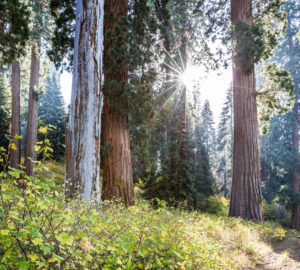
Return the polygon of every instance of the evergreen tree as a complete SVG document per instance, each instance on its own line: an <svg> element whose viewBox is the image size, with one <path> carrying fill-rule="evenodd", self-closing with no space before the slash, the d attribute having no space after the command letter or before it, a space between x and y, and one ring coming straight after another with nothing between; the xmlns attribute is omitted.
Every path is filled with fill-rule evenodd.
<svg viewBox="0 0 300 270"><path fill-rule="evenodd" d="M282 40L275 54L274 59L285 69L291 74L294 83L295 101L293 109L293 119L291 124L293 128L293 136L290 138L292 143L294 153L292 162L293 166L293 170L289 187L291 191L291 200L293 201L292 210L292 218L291 225L293 229L300 230L300 176L299 164L300 160L299 155L299 109L300 87L299 88L300 80L300 45L297 39L297 33L299 30L299 19L300 5L298 1L292 0L288 0L283 7L283 9L287 14L288 23L285 36Z"/></svg>
<svg viewBox="0 0 300 270"><path fill-rule="evenodd" d="M217 145L218 157L218 166L217 171L220 176L223 180L222 188L221 190L227 198L230 185L232 174L232 153L233 131L233 114L232 91L232 86L227 91L226 96L226 100L223 107L221 114L220 121L218 127Z"/></svg>
<svg viewBox="0 0 300 270"><path fill-rule="evenodd" d="M40 98L39 103L39 119L45 124L54 126L54 129L50 129L47 135L47 137L52 145L53 151L52 155L53 159L60 161L64 156L65 150L65 106L61 92L60 87L59 79L59 75L56 71L52 71L46 79L45 94ZM39 137L38 140L42 140Z"/></svg>
<svg viewBox="0 0 300 270"><path fill-rule="evenodd" d="M21 0L4 0L0 2L0 63L10 64L16 59L25 54L26 50L26 44L29 38L29 14L27 3Z"/></svg>
<svg viewBox="0 0 300 270"><path fill-rule="evenodd" d="M205 147L205 151L207 152L209 160L209 162L211 166L215 166L216 160L216 134L214 124L213 116L212 112L210 108L210 105L208 100L206 100L203 107L201 114L201 120L200 129L202 140L203 146Z"/></svg>
<svg viewBox="0 0 300 270"><path fill-rule="evenodd" d="M68 126L66 132L66 176L65 187L66 197L72 198L77 190L82 194L82 198L87 200L95 197L100 199L100 154L101 132L102 89L101 89L103 49L103 35L104 1L88 0L78 0L76 7L76 18L74 52L73 79L69 119Z"/></svg>
<svg viewBox="0 0 300 270"><path fill-rule="evenodd" d="M262 176L262 189L264 198L270 203L275 199L279 198L284 201L287 208L291 208L292 198L290 197L285 194L280 195L280 191L285 190L284 193L286 193L286 188L290 186L290 179L292 176L294 161L294 155L292 143L293 129L293 113L289 113L284 115L277 115L270 120L269 132L266 134L261 136L260 141Z"/></svg>
<svg viewBox="0 0 300 270"><path fill-rule="evenodd" d="M0 147L5 147L3 148L7 149L9 142L9 137L10 133L9 129L10 125L10 114L9 97L8 82L4 72L1 72L0 75Z"/></svg>
<svg viewBox="0 0 300 270"><path fill-rule="evenodd" d="M266 73L270 78L268 86L265 90L259 93L256 92L254 65L263 59L268 59L272 54L274 47L278 44L277 39L279 32L278 27L273 27L275 22L284 21L285 13L280 11L282 1L263 1L256 10L255 7L255 2L251 0L233 0L231 3L231 23L233 30L233 86L234 108L234 133L233 156L233 171L231 195L229 215L239 217L258 220L262 220L261 202L260 169L259 165L258 142L257 102L256 97L261 96L269 109L275 108L281 111L279 96L285 93L290 100L293 94L292 86L287 72L279 69L273 64L266 65ZM282 77L287 79L280 83L275 83L276 80L282 81Z"/></svg>
<svg viewBox="0 0 300 270"><path fill-rule="evenodd" d="M210 116L212 116L209 106L209 102L205 102L206 105L201 112L199 107L198 115L195 120L194 141L194 162L193 166L194 168L193 172L194 178L194 184L196 192L195 195L195 207L198 208L205 197L213 194L213 188L214 180L211 167L209 151L208 149L211 145L208 143L209 139L215 139L210 137L214 131L213 126L210 126L211 130L207 132L203 132L203 123L212 124ZM202 118L203 115L209 117L205 119ZM212 131L212 133L209 132Z"/></svg>
<svg viewBox="0 0 300 270"><path fill-rule="evenodd" d="M50 0L50 12L54 20L55 27L53 35L51 38L51 42L52 44L51 49L48 50L48 55L51 61L55 64L56 68L62 67L67 70L71 71L73 63L74 40L75 32L75 14L76 0Z"/></svg>

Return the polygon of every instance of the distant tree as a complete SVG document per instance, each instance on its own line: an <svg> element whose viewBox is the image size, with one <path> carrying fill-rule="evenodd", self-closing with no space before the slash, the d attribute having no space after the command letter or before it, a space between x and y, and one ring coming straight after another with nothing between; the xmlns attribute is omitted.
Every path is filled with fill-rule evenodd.
<svg viewBox="0 0 300 270"><path fill-rule="evenodd" d="M10 132L9 130L10 124L10 115L9 100L9 96L8 81L6 77L4 72L0 72L0 146L5 148L6 149L8 148Z"/></svg>
<svg viewBox="0 0 300 270"><path fill-rule="evenodd" d="M205 100L201 113L201 120L200 129L202 140L203 146L205 147L205 151L207 152L211 166L215 166L216 150L216 134L214 124L213 114L211 110L210 105L208 100Z"/></svg>
<svg viewBox="0 0 300 270"><path fill-rule="evenodd" d="M203 115L203 109L201 113L195 120L196 121L195 125L194 136L194 170L193 170L195 194L195 207L198 208L204 198L213 194L213 188L214 180L212 172L212 167L210 161L210 157L209 152L206 146L208 142L207 132L205 135L203 132L203 123L204 119L200 115ZM207 106L206 111L210 108ZM207 121L208 119L204 120Z"/></svg>
<svg viewBox="0 0 300 270"><path fill-rule="evenodd" d="M55 127L55 129L48 131L47 138L49 139L53 149L52 155L53 159L59 161L64 157L65 151L65 117L66 117L64 100L60 88L59 75L54 69L46 79L45 94L40 98L39 103L39 118L43 123L47 125L51 125ZM43 138L38 138L39 141Z"/></svg>
<svg viewBox="0 0 300 270"><path fill-rule="evenodd" d="M31 47L31 56L30 77L29 88L28 111L27 121L26 136L25 160L26 174L30 176L34 174L33 169L34 165L33 161L36 160L36 152L34 148L37 141L38 113L38 100L40 92L40 69L41 59L42 38L48 34L48 26L49 21L48 14L48 1L42 0L32 0L30 1L32 12Z"/></svg>
<svg viewBox="0 0 300 270"><path fill-rule="evenodd" d="M73 66L73 80L69 119L66 136L66 176L65 189L66 197L71 198L75 196L75 192L78 191L82 194L82 199L91 199L94 197L100 198L100 157L102 94L101 90L102 70L103 32L104 4L104 0L78 0L76 8L76 21Z"/></svg>
<svg viewBox="0 0 300 270"><path fill-rule="evenodd" d="M5 64L12 64L12 97L11 108L12 112L11 127L11 133L12 137L21 135L20 125L21 127L20 118L20 64L18 59L26 53L26 45L29 38L29 15L28 4L24 1L17 0L7 1L5 0L0 2L0 63ZM16 147L11 149L10 158L10 166L16 168L20 164L21 152L21 143L20 139L12 140Z"/></svg>
<svg viewBox="0 0 300 270"><path fill-rule="evenodd" d="M294 151L293 172L291 178L290 186L293 190L293 194L292 217L291 226L293 229L300 230L300 171L299 164L300 160L299 155L299 109L300 87L299 89L300 81L300 45L297 39L297 33L299 29L300 18L299 20L300 5L299 1L292 0L288 0L283 7L283 9L287 14L288 23L285 36L282 40L278 48L275 53L274 59L284 68L289 71L293 79L295 96L295 103L293 109L293 135L291 139Z"/></svg>
<svg viewBox="0 0 300 270"><path fill-rule="evenodd" d="M226 94L226 99L221 112L220 121L218 126L217 145L218 159L218 164L217 173L222 174L223 180L223 186L221 190L224 192L224 196L227 197L228 195L228 185L231 179L232 175L232 153L233 131L233 114L232 91L232 87L229 87Z"/></svg>
<svg viewBox="0 0 300 270"><path fill-rule="evenodd" d="M293 134L293 113L289 112L288 114L275 116L270 121L269 132L266 134L261 136L260 142L262 181L262 189L264 198L270 203L275 199L280 199L287 209L291 209L293 198L286 196L287 187L291 187L290 179L291 179L293 172L293 168L295 164L292 140Z"/></svg>

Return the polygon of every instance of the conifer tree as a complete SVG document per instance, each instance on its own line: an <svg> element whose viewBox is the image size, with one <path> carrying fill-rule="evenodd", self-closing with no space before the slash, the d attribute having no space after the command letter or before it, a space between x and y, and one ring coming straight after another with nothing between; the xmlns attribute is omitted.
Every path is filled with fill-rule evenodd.
<svg viewBox="0 0 300 270"><path fill-rule="evenodd" d="M26 50L26 43L29 38L29 29L28 25L29 21L29 14L28 7L26 2L21 0L5 0L0 2L0 63L5 64L10 64L16 59L25 54Z"/></svg>
<svg viewBox="0 0 300 270"><path fill-rule="evenodd" d="M9 142L9 137L10 133L9 129L10 125L10 115L9 102L9 98L8 81L5 75L5 72L0 72L0 146L5 148L6 149L7 149Z"/></svg>
<svg viewBox="0 0 300 270"><path fill-rule="evenodd" d="M213 185L214 181L211 169L209 154L207 147L207 133L203 133L203 122L208 122L206 118L206 120L202 119L203 111L208 111L209 107L209 103L205 102L207 108L205 110L198 107L198 113L196 110L194 137L194 168L193 172L194 178L194 184L196 192L195 199L195 207L199 208L204 198L212 195L213 191Z"/></svg>
<svg viewBox="0 0 300 270"><path fill-rule="evenodd" d="M282 67L289 71L293 79L295 96L295 103L293 109L293 130L292 143L294 151L293 172L291 179L291 187L294 193L293 198L294 202L292 208L292 217L291 226L293 229L300 230L300 205L299 201L300 191L300 177L299 164L300 160L299 155L299 109L300 87L299 89L300 79L299 65L300 59L300 45L296 37L299 30L299 22L300 22L298 14L300 10L300 5L298 1L290 0L284 4L283 9L287 14L288 23L285 36L276 52L274 59L278 61Z"/></svg>
<svg viewBox="0 0 300 270"><path fill-rule="evenodd" d="M26 53L26 44L29 38L29 13L27 3L24 1L15 0L11 1L1 1L0 6L0 62L6 64L12 64L12 97L11 108L12 112L11 127L11 133L12 137L21 135L20 125L21 127L20 118L20 67L19 58ZM18 164L20 164L21 152L21 145L20 138L12 141L16 147L11 149L10 158L10 166L17 168Z"/></svg>
<svg viewBox="0 0 300 270"><path fill-rule="evenodd" d="M48 16L48 1L42 0L31 0L30 2L33 14L32 17L33 17L31 33L31 59L30 74L29 91L28 108L28 112L26 132L26 137L25 160L26 174L30 176L34 174L33 169L34 165L33 161L36 160L36 152L34 148L37 141L38 113L38 100L40 92L40 76L41 54L42 38L46 36L49 19Z"/></svg>
<svg viewBox="0 0 300 270"><path fill-rule="evenodd" d="M102 72L103 31L104 5L104 1L90 0L78 0L76 8L76 19L74 51L73 66L73 75L72 90L69 119L66 136L66 172L65 191L66 197L71 198L75 196L75 192L79 191L84 199L100 198L100 146L102 98L101 86Z"/></svg>
<svg viewBox="0 0 300 270"><path fill-rule="evenodd" d="M134 146L133 150L137 149L140 143L145 144L147 131L145 125L148 116L152 108L151 101L151 86L153 82L152 57L151 47L148 46L154 42L155 26L151 20L147 1L143 0L141 1L106 1L105 8L106 14L104 26L105 27L104 66L104 97L103 120L103 140L104 144L103 163L103 199L110 199L115 198L119 199L127 205L133 204L133 181L130 132ZM138 139L138 142L133 140L133 138Z"/></svg>
<svg viewBox="0 0 300 270"><path fill-rule="evenodd" d="M227 197L228 193L228 184L231 178L232 174L232 153L233 131L233 115L232 92L232 86L227 91L226 96L226 100L223 107L221 114L220 121L218 127L217 145L218 157L218 162L219 164L217 170L218 173L221 174L221 178L223 178L223 185L221 190L224 192L224 196Z"/></svg>
<svg viewBox="0 0 300 270"><path fill-rule="evenodd" d="M216 134L214 124L213 116L212 112L210 108L210 105L208 100L206 100L203 107L201 114L201 122L200 129L202 140L202 142L208 155L211 166L215 166L216 150Z"/></svg>
<svg viewBox="0 0 300 270"><path fill-rule="evenodd" d="M293 94L293 88L289 76L286 71L279 69L273 64L268 64L265 69L266 79L269 83L265 90L260 92L256 92L254 65L263 59L268 59L272 54L274 48L278 43L276 39L279 32L278 28L274 27L274 21L283 22L286 14L279 11L282 1L263 1L256 10L251 0L242 1L240 0L231 0L231 21L233 28L233 90L234 112L234 132L233 155L233 174L229 215L258 220L262 220L261 203L261 194L259 161L257 137L258 132L257 109L256 98L258 97L263 100L268 112L275 109L280 112L284 111L278 99L278 93L285 94L290 102ZM277 80L283 81L280 84Z"/></svg>
<svg viewBox="0 0 300 270"><path fill-rule="evenodd" d="M52 129L48 132L47 137L49 139L53 149L52 158L58 161L64 157L65 151L65 106L64 102L60 88L59 75L55 70L53 70L46 79L45 94L40 98L39 103L39 119L45 124L54 126L54 129Z"/></svg>

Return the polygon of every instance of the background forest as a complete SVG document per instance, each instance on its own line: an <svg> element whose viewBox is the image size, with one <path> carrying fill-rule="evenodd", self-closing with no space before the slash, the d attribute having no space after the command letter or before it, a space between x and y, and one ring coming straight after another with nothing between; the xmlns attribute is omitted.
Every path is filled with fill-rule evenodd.
<svg viewBox="0 0 300 270"><path fill-rule="evenodd" d="M298 269L300 260L300 198L299 145L300 47L300 2L295 0L78 0L1 0L0 6L0 269ZM204 98L203 79L212 72L221 72L232 69L232 81L228 86L220 115L213 115L212 104ZM70 104L65 103L62 90L62 72L72 73L72 91ZM279 252L278 244L287 246Z"/></svg>

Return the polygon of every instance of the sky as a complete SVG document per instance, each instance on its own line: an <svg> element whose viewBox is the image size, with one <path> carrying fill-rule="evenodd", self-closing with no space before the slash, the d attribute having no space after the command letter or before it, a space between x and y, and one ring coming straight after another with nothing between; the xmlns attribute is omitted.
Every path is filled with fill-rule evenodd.
<svg viewBox="0 0 300 270"><path fill-rule="evenodd" d="M199 83L201 96L202 105L206 99L209 101L213 114L216 126L219 121L220 116L225 99L226 91L230 85L232 78L232 72L231 68L224 70L212 71L207 74L206 78L202 79ZM61 75L60 79L61 83L61 87L64 98L66 104L70 103L72 83L72 75L65 71ZM191 81L196 80L200 73L202 72L200 68L194 67L187 71L185 78L187 81ZM192 85L189 86L192 87Z"/></svg>

